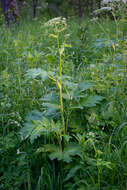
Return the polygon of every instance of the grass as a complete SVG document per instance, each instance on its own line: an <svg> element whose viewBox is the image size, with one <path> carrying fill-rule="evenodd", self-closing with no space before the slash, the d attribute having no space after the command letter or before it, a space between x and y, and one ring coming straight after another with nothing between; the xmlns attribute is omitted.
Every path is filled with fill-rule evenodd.
<svg viewBox="0 0 127 190"><path fill-rule="evenodd" d="M91 19L79 21L75 19L66 20L66 29L64 30L60 20L56 21L52 20L51 25L45 26L46 20L34 20L30 22L23 22L8 28L2 24L0 31L1 40L0 49L0 126L0 163L2 167L0 169L0 189L5 190L21 189L30 190L35 189L58 190L80 190L85 189L92 190L126 190L127 186L127 102L127 89L126 84L127 80L126 59L126 20L117 20L116 22L106 19L101 20Z"/></svg>

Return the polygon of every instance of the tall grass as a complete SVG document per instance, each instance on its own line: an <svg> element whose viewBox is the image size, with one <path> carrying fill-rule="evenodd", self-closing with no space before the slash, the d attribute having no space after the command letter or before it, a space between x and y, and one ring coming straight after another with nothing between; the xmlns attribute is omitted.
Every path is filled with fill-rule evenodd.
<svg viewBox="0 0 127 190"><path fill-rule="evenodd" d="M92 190L100 189L104 190L108 189L113 190L126 190L127 186L127 98L127 89L126 84L127 80L126 59L126 21L120 20L113 21L109 20L82 20L71 19L66 21L67 27L62 31L56 33L56 29L45 26L46 19L27 22L23 22L18 25L13 25L9 28L3 25L0 28L1 43L0 46L0 130L0 162L1 166L0 171L0 189L4 190L23 189L27 190L38 189L44 189L48 190L55 189L79 190L86 189Z"/></svg>

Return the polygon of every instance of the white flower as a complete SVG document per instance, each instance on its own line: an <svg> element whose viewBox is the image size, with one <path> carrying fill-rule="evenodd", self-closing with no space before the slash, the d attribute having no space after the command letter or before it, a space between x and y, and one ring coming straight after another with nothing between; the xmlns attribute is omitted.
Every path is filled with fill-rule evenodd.
<svg viewBox="0 0 127 190"><path fill-rule="evenodd" d="M52 19L50 19L47 23L46 21L45 26L51 26L59 24L65 24L66 26L66 18L61 17L57 17Z"/></svg>

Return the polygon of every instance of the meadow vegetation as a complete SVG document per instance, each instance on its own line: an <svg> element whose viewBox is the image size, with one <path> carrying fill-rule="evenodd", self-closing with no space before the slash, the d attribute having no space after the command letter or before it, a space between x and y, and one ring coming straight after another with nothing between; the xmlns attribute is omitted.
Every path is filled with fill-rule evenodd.
<svg viewBox="0 0 127 190"><path fill-rule="evenodd" d="M65 19L60 17L48 21L44 19L34 20L30 22L22 22L17 25L13 25L8 29L3 23L0 28L0 127L0 189L3 190L106 190L127 190L127 19L111 20L107 18L101 19L75 19L77 18Z"/></svg>

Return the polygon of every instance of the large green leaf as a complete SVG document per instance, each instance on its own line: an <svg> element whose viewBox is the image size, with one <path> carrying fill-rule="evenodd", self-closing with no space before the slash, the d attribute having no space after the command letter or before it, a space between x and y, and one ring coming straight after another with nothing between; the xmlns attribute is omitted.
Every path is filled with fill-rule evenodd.
<svg viewBox="0 0 127 190"><path fill-rule="evenodd" d="M51 121L44 117L43 116L42 121L38 120L35 120L30 123L26 123L25 127L23 127L22 131L21 129L21 134L23 138L24 139L29 138L31 143L33 143L36 139L42 135L46 135L47 136L53 134L61 134L62 128L62 126L60 122L55 123L54 121Z"/></svg>
<svg viewBox="0 0 127 190"><path fill-rule="evenodd" d="M26 79L28 80L38 78L36 77L41 77L41 78L44 82L48 77L48 72L40 68L35 68L27 70L26 74L25 75Z"/></svg>
<svg viewBox="0 0 127 190"><path fill-rule="evenodd" d="M43 101L42 105L44 109L44 113L43 113L45 116L50 118L51 119L55 118L56 116L60 114L59 111L60 111L59 98L58 94L56 92L52 92L47 94L42 98L41 99L42 103Z"/></svg>
<svg viewBox="0 0 127 190"><path fill-rule="evenodd" d="M75 176L76 172L81 169L81 165L77 165L79 164L75 165L71 170L70 168L69 172L64 180L65 181L66 181Z"/></svg>
<svg viewBox="0 0 127 190"><path fill-rule="evenodd" d="M83 97L83 96L82 92L87 91L85 90L92 89L94 85L95 84L85 81L82 82L77 85L77 88L74 89L73 96L74 99Z"/></svg>
<svg viewBox="0 0 127 190"><path fill-rule="evenodd" d="M26 119L27 123L32 121L35 120L42 120L42 114L43 116L42 112L39 112L38 110L34 110L29 113L28 114L26 117Z"/></svg>
<svg viewBox="0 0 127 190"><path fill-rule="evenodd" d="M67 145L66 146L63 151L60 146L52 144L49 144L45 145L41 148L39 148L37 152L49 152L49 156L51 160L57 159L58 160L63 160L63 161L68 163L72 161L73 157L77 155L80 156L81 154L81 148L79 144L76 144L72 143Z"/></svg>
<svg viewBox="0 0 127 190"><path fill-rule="evenodd" d="M104 98L104 97L96 95L95 96L93 95L89 95L91 96L87 96L89 97L82 100L81 105L85 107L93 107L100 103Z"/></svg>

